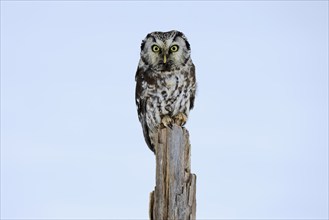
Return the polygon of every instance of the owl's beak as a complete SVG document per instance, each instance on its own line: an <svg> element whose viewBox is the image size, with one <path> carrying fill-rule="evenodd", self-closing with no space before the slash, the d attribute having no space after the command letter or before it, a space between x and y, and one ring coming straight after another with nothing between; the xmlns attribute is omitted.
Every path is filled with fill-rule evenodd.
<svg viewBox="0 0 329 220"><path fill-rule="evenodd" d="M164 61L163 59L164 64L165 64L167 60L166 59L166 54L164 54Z"/></svg>

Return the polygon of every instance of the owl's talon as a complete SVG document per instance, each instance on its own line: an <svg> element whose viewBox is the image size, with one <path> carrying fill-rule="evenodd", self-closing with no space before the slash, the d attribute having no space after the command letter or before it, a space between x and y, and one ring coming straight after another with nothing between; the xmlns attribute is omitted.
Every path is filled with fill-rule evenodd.
<svg viewBox="0 0 329 220"><path fill-rule="evenodd" d="M181 113L179 113L174 117L174 121L177 125L182 126L184 126L185 125L187 120L187 116L183 113L179 112Z"/></svg>
<svg viewBox="0 0 329 220"><path fill-rule="evenodd" d="M173 126L173 122L174 122L172 118L167 115L163 117L161 121L161 122L164 127L169 127L171 130Z"/></svg>

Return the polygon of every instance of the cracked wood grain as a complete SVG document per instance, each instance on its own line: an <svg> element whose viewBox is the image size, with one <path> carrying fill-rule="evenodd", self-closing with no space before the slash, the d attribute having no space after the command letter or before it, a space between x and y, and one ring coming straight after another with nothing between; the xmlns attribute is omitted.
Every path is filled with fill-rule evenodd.
<svg viewBox="0 0 329 220"><path fill-rule="evenodd" d="M150 199L149 216L151 220L163 220L167 219L174 220L188 220L196 219L196 175L190 172L190 152L189 134L186 129L176 125L173 125L172 129L168 128L159 129L157 143L155 147L156 159L156 183L155 190L150 195Z"/></svg>

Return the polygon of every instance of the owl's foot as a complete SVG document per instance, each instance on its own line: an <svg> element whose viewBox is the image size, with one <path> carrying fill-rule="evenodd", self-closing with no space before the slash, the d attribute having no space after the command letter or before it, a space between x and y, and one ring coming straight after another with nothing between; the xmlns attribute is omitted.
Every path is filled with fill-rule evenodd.
<svg viewBox="0 0 329 220"><path fill-rule="evenodd" d="M163 116L162 120L161 121L161 122L164 127L168 127L172 129L173 123L174 121L170 116L167 115Z"/></svg>
<svg viewBox="0 0 329 220"><path fill-rule="evenodd" d="M186 124L187 120L187 116L183 113L179 112L181 113L178 113L175 117L174 115L174 120L177 125L182 126Z"/></svg>

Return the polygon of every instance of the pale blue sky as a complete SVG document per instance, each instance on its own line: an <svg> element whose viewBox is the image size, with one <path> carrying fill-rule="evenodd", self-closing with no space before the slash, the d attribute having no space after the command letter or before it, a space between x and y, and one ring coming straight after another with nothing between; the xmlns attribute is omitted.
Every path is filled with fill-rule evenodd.
<svg viewBox="0 0 329 220"><path fill-rule="evenodd" d="M155 186L154 156L144 142L134 103L135 76L141 40L151 31L165 31L176 29L185 33L191 44L193 60L196 66L198 85L195 107L186 126L190 132L192 148L192 172L197 174L197 219L328 219L328 1L271 1L167 2L57 1L49 2L1 1L1 219L69 219L73 218L86 219L148 218L149 194Z"/></svg>

